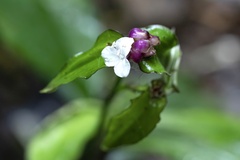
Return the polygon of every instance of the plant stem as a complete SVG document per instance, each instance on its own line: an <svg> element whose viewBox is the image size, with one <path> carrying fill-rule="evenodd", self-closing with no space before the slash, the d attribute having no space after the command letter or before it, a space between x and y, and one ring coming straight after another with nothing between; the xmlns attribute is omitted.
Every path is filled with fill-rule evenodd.
<svg viewBox="0 0 240 160"><path fill-rule="evenodd" d="M87 160L85 159L93 160L97 159L98 160L104 160L107 154L107 152L103 151L100 149L100 145L104 136L105 133L104 126L106 120L107 114L110 104L116 93L120 84L122 79L118 77L117 78L112 88L106 97L104 102L103 107L101 111L99 126L96 134L92 140L87 144L83 153L83 155L80 160Z"/></svg>
<svg viewBox="0 0 240 160"><path fill-rule="evenodd" d="M118 89L119 85L120 84L122 79L118 77L117 78L111 90L108 94L106 98L105 99L102 111L101 117L102 121L101 120L102 124L105 122L106 117L110 104L116 93ZM103 129L102 126L101 128Z"/></svg>

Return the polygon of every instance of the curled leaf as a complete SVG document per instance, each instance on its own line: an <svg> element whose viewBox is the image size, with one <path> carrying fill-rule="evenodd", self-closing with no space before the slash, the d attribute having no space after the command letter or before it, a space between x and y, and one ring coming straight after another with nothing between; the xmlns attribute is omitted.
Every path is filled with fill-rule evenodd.
<svg viewBox="0 0 240 160"><path fill-rule="evenodd" d="M145 137L153 130L160 119L160 114L166 104L166 96L156 97L152 94L152 89L147 89L138 97L132 100L130 107L125 110L121 113L113 117L110 121L108 128L107 133L102 143L102 149L107 150L118 146L136 143Z"/></svg>

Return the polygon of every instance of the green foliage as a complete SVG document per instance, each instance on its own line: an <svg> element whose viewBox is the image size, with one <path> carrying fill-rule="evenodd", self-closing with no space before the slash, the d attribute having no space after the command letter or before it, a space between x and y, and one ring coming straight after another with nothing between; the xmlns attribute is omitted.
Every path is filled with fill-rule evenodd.
<svg viewBox="0 0 240 160"><path fill-rule="evenodd" d="M38 76L47 80L55 74L64 63L68 57L79 50L79 45L82 49L86 49L90 46L99 30L99 24L91 25L95 27L88 27L93 29L92 34L94 35L87 35L84 29L80 30L79 27L74 28L77 24L75 23L81 23L82 26L89 24L89 19L93 19L93 17L87 19L86 16L90 17L91 14L89 6L84 5L84 1L78 1L73 0L65 1L61 0L54 2L56 0L42 0L38 1L26 0L0 0L0 33L1 39L16 55L26 63L30 65L32 70L36 72ZM65 20L61 19L65 16L69 16L68 20L72 25L67 24L66 28ZM76 16L73 11L76 11L81 12ZM81 11L81 8L87 9L88 12ZM65 7L69 5L69 8ZM79 15L84 16L84 18Z"/></svg>
<svg viewBox="0 0 240 160"><path fill-rule="evenodd" d="M155 25L147 28L150 33L161 38L161 44L156 47L157 54L149 58L145 58L139 65L140 69L144 72L149 73L155 73L160 76L156 79L152 80L150 84L145 84L146 87L142 87L141 94L131 100L129 107L110 117L110 120L104 121L108 124L100 124L103 126L104 136L101 142L101 146L103 150L108 150L123 145L133 144L145 138L156 126L160 119L160 114L166 105L168 94L177 90L177 75L181 54L180 48L173 32L165 27L159 25ZM106 67L100 52L108 45L109 45L123 36L119 33L112 30L107 30L99 36L94 46L88 51L78 54L70 60L55 78L50 82L48 86L40 91L43 93L53 92L58 87L63 84L69 83L77 78L88 78L100 69ZM39 154L40 149L38 147L53 134L59 134L54 131L50 131L33 141L31 148L37 149L29 152L35 155ZM75 141L68 136L64 135L51 144L58 144L67 139L69 142L74 141L76 144L81 143L82 146L84 143ZM116 90L118 86L114 86L110 101L111 101L118 90ZM66 144L58 150L58 146L52 146L54 150L63 151ZM53 156L57 156L59 152L55 154L46 153L46 155ZM109 104L105 103L103 107L108 108ZM122 88L126 90L130 88ZM106 119L106 116L101 118ZM90 129L91 133L94 130ZM67 130L71 131L71 128ZM47 158L43 157L41 158L45 159ZM119 80L117 84L119 84Z"/></svg>
<svg viewBox="0 0 240 160"><path fill-rule="evenodd" d="M157 55L160 61L164 67L167 73L172 76L167 76L163 77L164 80L167 85L166 89L165 87L165 92L169 94L169 93L173 92L178 91L177 86L177 74L182 54L175 33L171 30L163 26L159 25L152 25L145 28L151 34L159 37L161 42L161 44L157 46L156 47Z"/></svg>
<svg viewBox="0 0 240 160"><path fill-rule="evenodd" d="M53 78L69 57L78 52L88 50L94 42L97 36L103 29L102 24L93 16L95 15L94 8L90 1L67 0L20 0L0 0L0 40L4 48L6 48L7 53L11 53L14 57L37 77L45 81L48 81ZM89 89L85 84L85 81L79 80L61 88L60 92L63 98L68 99L77 98L79 95L86 96L95 92L94 88ZM16 64L8 64L12 66ZM7 60L6 63L10 63Z"/></svg>
<svg viewBox="0 0 240 160"><path fill-rule="evenodd" d="M133 100L129 108L125 109L120 113L116 115L110 120L110 124L108 126L107 133L102 145L103 149L107 150L118 146L135 143L139 141L145 137L153 130L160 119L159 116L166 104L166 95L172 92L177 91L177 73L181 56L181 52L174 33L170 30L165 27L158 25L153 25L155 26L150 26L146 29L152 34L159 37L162 43L156 47L157 55L149 58L144 59L139 65L140 69L144 72L149 73L156 73L161 74L167 71L168 74L160 75L158 80L153 80L150 89L148 88L138 97Z"/></svg>
<svg viewBox="0 0 240 160"><path fill-rule="evenodd" d="M156 56L158 55L154 55L154 56L147 58L143 59L139 64L140 69L144 72L147 73L155 73L160 74L166 72L165 69L159 60L160 59Z"/></svg>
<svg viewBox="0 0 240 160"><path fill-rule="evenodd" d="M101 102L97 100L91 99L86 100L80 100L74 101L68 104L56 112L51 115L43 122L42 126L38 132L33 138L27 148L27 159L30 160L75 160L81 155L85 145L88 141L94 134L97 128L99 122L100 116Z"/></svg>
<svg viewBox="0 0 240 160"><path fill-rule="evenodd" d="M144 137L145 137L153 130L160 119L159 115L165 106L166 104L166 98L164 97L157 98L151 96L149 90L147 90L144 92L138 97L132 100L131 103L130 107L129 107L121 113L113 117L108 127L108 131L106 136L104 140L103 141L102 148L105 150L122 145L131 144L135 143L142 139Z"/></svg>
<svg viewBox="0 0 240 160"><path fill-rule="evenodd" d="M157 45L155 48L157 52L156 56L153 56L149 58L145 58L139 65L140 69L144 72L149 73L154 73L152 72L159 73L168 72L168 74L173 74L173 72L177 72L180 60L181 54L180 48L178 48L178 51L171 51L177 46L179 46L178 41L174 32L171 30L161 25L151 25L143 29L148 31L151 34L159 37L160 39L160 45ZM177 64L176 60L177 58L178 62ZM174 53L177 52L179 53Z"/></svg>
<svg viewBox="0 0 240 160"><path fill-rule="evenodd" d="M185 158L187 159L208 160L217 159L234 160L238 160L240 155L239 154L240 149L239 145L240 134L239 123L239 118L235 117L231 117L225 113L212 108L208 108L203 106L198 108L187 107L187 109L168 108L162 115L163 120L161 124L155 129L151 135L136 145L128 148L132 151L139 153L145 152L150 154L163 155L169 157L170 159L177 160ZM205 100L205 105L208 104Z"/></svg>
<svg viewBox="0 0 240 160"><path fill-rule="evenodd" d="M121 37L123 36L119 33L115 31L111 30L106 30L108 31L103 32L98 38L94 46L89 50L85 52L76 55L76 56L69 60L69 61L56 77L51 81L47 87L40 91L43 93L46 93L54 91L59 86L63 84L69 83L77 78L88 78L98 70L106 66L105 65L103 58L101 56L101 51L109 44L110 44Z"/></svg>
<svg viewBox="0 0 240 160"><path fill-rule="evenodd" d="M177 160L181 159L192 160L190 159L203 160L221 159L228 160L238 160L240 156L240 132L239 123L240 119L237 114L227 113L220 108L218 99L211 94L206 94L202 88L196 86L196 79L192 79L187 75L181 74L179 83L181 84L181 94L174 94L168 97L168 105L161 114L161 122L156 127L153 132L141 141L134 145L116 148L111 154L110 160L118 160L121 155L123 157L119 159L140 159L143 157L149 157L149 155L155 157L164 157L163 159Z"/></svg>
<svg viewBox="0 0 240 160"><path fill-rule="evenodd" d="M178 45L178 41L176 36L174 32L175 31L173 31L166 27L161 25L151 25L142 29L145 29L151 34L159 37L160 38L160 42L161 44L156 47L157 49L157 54L161 60L165 67L167 62L166 63L164 59L162 59L163 54L165 57L167 54L167 52L165 51L169 50L175 46Z"/></svg>

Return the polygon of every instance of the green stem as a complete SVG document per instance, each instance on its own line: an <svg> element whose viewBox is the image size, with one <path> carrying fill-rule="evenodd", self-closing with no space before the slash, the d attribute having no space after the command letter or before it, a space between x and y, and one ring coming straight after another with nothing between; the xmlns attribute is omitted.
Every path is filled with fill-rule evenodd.
<svg viewBox="0 0 240 160"><path fill-rule="evenodd" d="M104 123L106 118L107 113L111 102L115 95L119 87L119 83L120 84L122 79L118 77L117 78L114 85L113 86L111 90L108 94L106 98L105 99L102 111L102 116L101 114L102 121L100 122Z"/></svg>
<svg viewBox="0 0 240 160"><path fill-rule="evenodd" d="M106 97L101 112L100 120L98 129L96 134L92 140L86 145L83 155L80 160L90 159L95 160L93 159L104 160L107 154L107 152L105 152L100 149L100 145L105 133L104 126L106 119L108 110L110 106L110 104L116 93L120 84L122 79L121 78L117 78L112 88Z"/></svg>

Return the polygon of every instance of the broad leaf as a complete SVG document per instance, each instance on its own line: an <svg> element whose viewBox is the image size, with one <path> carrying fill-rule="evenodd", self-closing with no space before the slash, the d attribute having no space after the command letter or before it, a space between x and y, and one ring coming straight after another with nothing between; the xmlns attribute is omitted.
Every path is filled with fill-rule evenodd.
<svg viewBox="0 0 240 160"><path fill-rule="evenodd" d="M159 115L165 106L166 104L166 97L163 96L159 98L154 97L150 91L151 90L146 90L138 97L132 100L131 103L130 107L121 113L113 117L110 122L108 128L107 133L103 141L102 145L102 149L106 150L119 146L128 144L132 144L137 142L145 137L153 130L160 119Z"/></svg>
<svg viewBox="0 0 240 160"><path fill-rule="evenodd" d="M40 91L43 93L51 92L55 90L59 86L63 84L69 83L77 78L88 78L98 70L104 67L105 67L104 61L102 57L101 56L101 51L109 44L110 44L121 37L123 36L119 33L113 30L108 30L104 32L98 37L98 38L94 46L89 50L85 52L77 54L76 56L69 60L69 61L61 71L49 84L49 85L42 90Z"/></svg>
<svg viewBox="0 0 240 160"><path fill-rule="evenodd" d="M78 100L71 103L62 108L53 114L45 120L40 131L34 136L27 147L27 151L26 158L29 160L74 160L78 159L81 155L87 142L91 139L95 132L97 128L100 117L100 110L102 103L96 100L90 99L88 100Z"/></svg>

